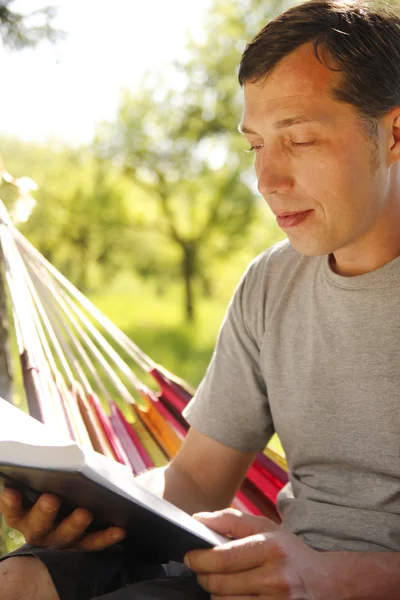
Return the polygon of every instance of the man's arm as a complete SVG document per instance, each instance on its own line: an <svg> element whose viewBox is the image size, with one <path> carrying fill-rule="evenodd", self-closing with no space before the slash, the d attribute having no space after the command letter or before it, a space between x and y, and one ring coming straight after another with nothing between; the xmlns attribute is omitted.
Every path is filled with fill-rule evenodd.
<svg viewBox="0 0 400 600"><path fill-rule="evenodd" d="M247 471L255 457L255 452L240 452L212 439L191 427L178 454L165 468L155 469L136 478L138 482L190 514L201 511L215 511L229 506L245 477Z"/></svg>
<svg viewBox="0 0 400 600"><path fill-rule="evenodd" d="M398 600L400 596L400 553L376 552L327 552L320 555L325 566L327 577L325 582L314 582L318 594L314 597L319 600Z"/></svg>
<svg viewBox="0 0 400 600"><path fill-rule="evenodd" d="M238 488L241 484L254 457L254 453L241 453L215 441L191 428L179 453L167 467L156 469L137 477L137 481L149 489L191 514L200 510L212 511L229 505ZM31 509L24 508L20 494L14 490L6 490L0 496L0 509L9 525L22 533L28 543L59 548L75 546L88 551L101 550L123 539L125 533L119 528L112 527L106 530L85 535L86 529L92 520L92 516L87 510L77 509L59 524L55 523L61 500L51 494L43 494Z"/></svg>

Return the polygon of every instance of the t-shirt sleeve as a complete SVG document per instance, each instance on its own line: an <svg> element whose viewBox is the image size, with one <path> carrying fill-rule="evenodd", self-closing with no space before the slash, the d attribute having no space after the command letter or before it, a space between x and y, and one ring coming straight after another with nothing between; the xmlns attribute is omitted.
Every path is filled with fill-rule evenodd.
<svg viewBox="0 0 400 600"><path fill-rule="evenodd" d="M205 376L192 400L185 409L183 413L189 424L202 433L228 446L243 452L259 451L263 449L274 432L273 424L268 401L266 385L260 369L260 346L262 337L255 324L261 320L255 314L263 304L260 295L261 284L254 275L254 270L250 267L243 277L232 299L218 336L216 347Z"/></svg>

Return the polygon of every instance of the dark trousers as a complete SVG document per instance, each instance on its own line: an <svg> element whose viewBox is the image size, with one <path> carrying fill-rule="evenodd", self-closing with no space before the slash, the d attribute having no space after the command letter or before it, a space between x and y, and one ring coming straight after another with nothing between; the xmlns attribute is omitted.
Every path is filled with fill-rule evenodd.
<svg viewBox="0 0 400 600"><path fill-rule="evenodd" d="M210 596L197 583L195 576L181 563L153 564L141 561L140 557L132 554L121 543L101 552L88 553L72 550L53 550L26 545L2 558L0 560L15 556L35 556L46 566L61 600L209 600ZM28 581L20 584L27 585Z"/></svg>

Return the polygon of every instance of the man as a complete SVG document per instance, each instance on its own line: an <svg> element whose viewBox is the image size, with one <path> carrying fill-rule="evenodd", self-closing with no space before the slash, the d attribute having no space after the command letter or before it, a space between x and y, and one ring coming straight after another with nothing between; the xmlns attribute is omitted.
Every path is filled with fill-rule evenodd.
<svg viewBox="0 0 400 600"><path fill-rule="evenodd" d="M247 48L242 59L239 78L244 87L244 116L240 127L254 153L259 189L289 239L267 250L252 263L239 284L222 327L212 362L187 415L191 429L180 453L166 469L156 470L141 478L146 485L189 512L212 511L197 517L217 532L236 538L218 549L190 552L185 560L199 582L187 575L145 583L148 574L116 544L124 533L115 529L84 535L91 516L81 509L61 524L53 526L59 500L44 494L31 511L23 511L17 492L3 493L1 507L10 525L17 527L34 546L24 550L29 556L10 557L0 565L2 600L88 599L97 596L111 600L146 598L194 598L302 600L398 600L400 593L400 308L400 18L382 9L352 1L314 0L291 9L267 25ZM254 457L276 430L287 453L291 481L278 498L283 525L227 510L213 512L228 506ZM86 553L56 548L82 548ZM72 580L79 582L74 597ZM133 571L143 582L134 583Z"/></svg>

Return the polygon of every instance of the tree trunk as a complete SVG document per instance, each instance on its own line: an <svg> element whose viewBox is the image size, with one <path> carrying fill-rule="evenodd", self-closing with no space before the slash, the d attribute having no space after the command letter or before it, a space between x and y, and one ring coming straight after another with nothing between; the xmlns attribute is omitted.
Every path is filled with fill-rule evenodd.
<svg viewBox="0 0 400 600"><path fill-rule="evenodd" d="M6 296L4 265L3 259L0 252L0 397L12 403L12 368L10 354L9 327L8 320Z"/></svg>
<svg viewBox="0 0 400 600"><path fill-rule="evenodd" d="M186 321L192 323L195 319L194 294L193 287L194 279L196 272L196 268L195 264L196 260L196 247L191 243L186 243L182 248L183 255L182 256L182 274L184 279L185 301L185 309Z"/></svg>
<svg viewBox="0 0 400 600"><path fill-rule="evenodd" d="M203 275L201 283L202 283L202 287L203 295L204 298L212 298L214 294L213 286L211 280L207 275Z"/></svg>
<svg viewBox="0 0 400 600"><path fill-rule="evenodd" d="M77 284L77 288L82 292L87 292L89 286L88 275L89 259L89 255L88 248L86 243L82 243L79 248L80 254L80 260L78 276Z"/></svg>

